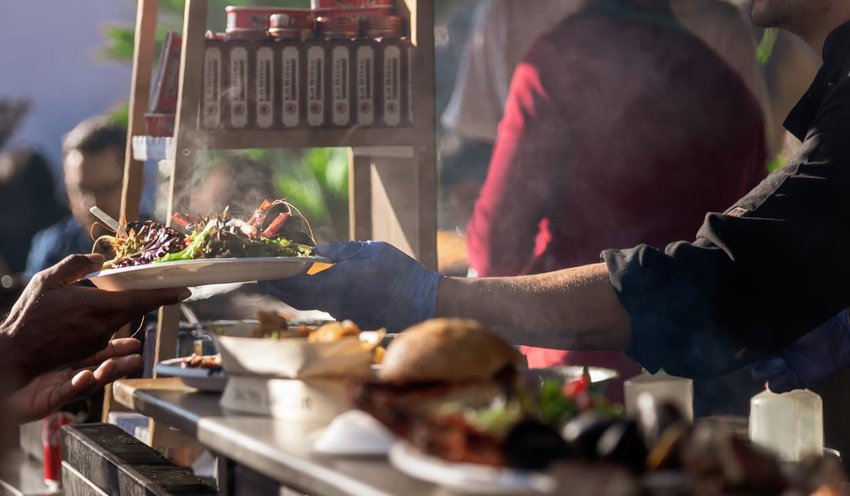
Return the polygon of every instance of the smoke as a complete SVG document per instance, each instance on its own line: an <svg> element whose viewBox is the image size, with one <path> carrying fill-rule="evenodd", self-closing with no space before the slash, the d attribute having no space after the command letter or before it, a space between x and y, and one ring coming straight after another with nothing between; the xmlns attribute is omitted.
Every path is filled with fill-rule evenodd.
<svg viewBox="0 0 850 496"><path fill-rule="evenodd" d="M275 172L267 158L261 154L256 158L249 152L230 152L206 150L203 138L198 138L191 146L192 156L185 170L180 171L174 189L174 197L170 200L173 206L173 211L183 213L191 216L215 214L223 211L225 207L230 207L230 212L238 216L250 215L265 198L272 199L277 198ZM168 210L171 164L168 160L159 163L159 184L155 214L157 219L165 219Z"/></svg>

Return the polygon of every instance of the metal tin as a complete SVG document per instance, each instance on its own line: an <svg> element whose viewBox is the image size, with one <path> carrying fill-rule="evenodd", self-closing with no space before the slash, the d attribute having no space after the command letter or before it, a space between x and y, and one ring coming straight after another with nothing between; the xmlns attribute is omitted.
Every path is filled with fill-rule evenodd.
<svg viewBox="0 0 850 496"><path fill-rule="evenodd" d="M320 9L349 8L364 8L380 6L389 7L394 7L396 1L392 0L311 0L311 8L315 10Z"/></svg>
<svg viewBox="0 0 850 496"><path fill-rule="evenodd" d="M310 12L308 9L288 8L271 8L229 6L226 7L227 19L226 32L245 30L261 31L266 32L270 26L270 16L278 14L287 14L295 17L302 16L310 16Z"/></svg>
<svg viewBox="0 0 850 496"><path fill-rule="evenodd" d="M314 20L311 12L305 9L296 11L292 8L293 12L287 12L272 14L269 18L269 29L291 29L295 30L312 29Z"/></svg>
<svg viewBox="0 0 850 496"><path fill-rule="evenodd" d="M387 16L373 16L365 17L361 22L361 26L365 37L374 39L383 38L401 38L404 30L404 21L402 17L393 15Z"/></svg>
<svg viewBox="0 0 850 496"><path fill-rule="evenodd" d="M359 19L348 17L319 17L316 22L317 28L317 33L320 38L327 39L352 39L358 37L360 29L360 23Z"/></svg>
<svg viewBox="0 0 850 496"><path fill-rule="evenodd" d="M278 40L304 40L313 39L315 32L315 22L312 13L306 10L300 10L297 12L291 12L274 14L270 16L270 26L267 33L272 37Z"/></svg>

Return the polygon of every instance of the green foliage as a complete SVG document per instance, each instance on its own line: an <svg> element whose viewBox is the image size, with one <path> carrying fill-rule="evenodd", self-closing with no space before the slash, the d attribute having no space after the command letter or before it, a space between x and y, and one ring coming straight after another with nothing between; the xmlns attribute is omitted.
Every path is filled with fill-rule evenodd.
<svg viewBox="0 0 850 496"><path fill-rule="evenodd" d="M112 123L123 126L125 128L129 126L129 106L125 101L112 109L109 113L109 118Z"/></svg>
<svg viewBox="0 0 850 496"><path fill-rule="evenodd" d="M282 196L297 206L312 224L317 240L324 241L335 241L348 239L348 153L346 149L334 148L318 148L303 151L302 160L283 160L273 163L278 172L278 189Z"/></svg>

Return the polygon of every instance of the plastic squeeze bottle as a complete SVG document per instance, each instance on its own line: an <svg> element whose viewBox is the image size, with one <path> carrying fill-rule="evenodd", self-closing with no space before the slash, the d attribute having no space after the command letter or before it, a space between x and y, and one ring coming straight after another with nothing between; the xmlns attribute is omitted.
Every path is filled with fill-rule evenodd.
<svg viewBox="0 0 850 496"><path fill-rule="evenodd" d="M773 452L783 461L795 462L809 455L821 456L823 452L823 434L822 401L819 395L807 389L796 390L782 394L777 394L766 389L751 399L749 423L749 436L752 442Z"/></svg>
<svg viewBox="0 0 850 496"><path fill-rule="evenodd" d="M657 404L665 402L669 402L677 406L688 421L693 422L693 381L689 379L669 375L662 371L655 374L650 374L645 371L641 374L624 382L624 397L626 414L631 417L637 416L639 411L638 404L638 398L644 393L650 395Z"/></svg>

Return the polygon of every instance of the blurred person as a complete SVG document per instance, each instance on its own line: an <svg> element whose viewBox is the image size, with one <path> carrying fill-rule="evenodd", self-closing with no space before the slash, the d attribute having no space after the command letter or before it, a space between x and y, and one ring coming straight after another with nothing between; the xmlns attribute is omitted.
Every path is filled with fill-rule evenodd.
<svg viewBox="0 0 850 496"><path fill-rule="evenodd" d="M488 174L466 232L469 264L481 276L505 276L545 272L595 262L603 248L645 242L658 247L690 236L698 228L706 212L721 210L755 186L766 174L766 147L760 106L739 76L712 50L675 20L668 1L601 0L590 4L535 41L515 71ZM566 364L610 367L619 371L621 377L609 389L614 400L621 400L622 381L640 372L640 367L620 353L575 352L524 347L530 368L540 368Z"/></svg>
<svg viewBox="0 0 850 496"><path fill-rule="evenodd" d="M53 174L45 156L35 149L25 148L0 154L0 209L4 214L0 219L0 273L14 275L24 271L32 239L37 232L53 224L67 214L68 210L58 201Z"/></svg>
<svg viewBox="0 0 850 496"><path fill-rule="evenodd" d="M592 1L586 0L538 0L533 6L510 0L488 0L478 6L472 34L468 41L453 94L441 121L448 131L441 144L441 184L456 225L466 226L486 175L497 133L497 125L503 116L514 69L537 37L556 26L564 18L577 12ZM756 44L747 22L735 6L723 0L672 0L671 5L675 18L708 45L737 72L757 98L764 118L770 156L782 145L771 141L774 124L762 69L756 57Z"/></svg>
<svg viewBox="0 0 850 496"><path fill-rule="evenodd" d="M93 242L91 234L104 231L90 228L96 220L89 211L91 207L97 206L114 218L118 218L120 208L126 139L126 128L112 122L107 116L98 116L81 122L65 136L63 143L63 165L64 181L71 214L50 227L37 234L33 241L26 268L27 277L56 263L69 254L90 252Z"/></svg>
<svg viewBox="0 0 850 496"><path fill-rule="evenodd" d="M272 168L268 163L241 157L220 162L212 166L197 186L190 192L190 212L200 215L205 215L222 211L226 207L230 207L232 212L249 216L260 204L265 199L273 199L277 197L275 178Z"/></svg>
<svg viewBox="0 0 850 496"><path fill-rule="evenodd" d="M652 373L662 368L670 374L688 377L715 377L757 362L769 385L786 372L800 379L788 387L804 385L850 365L850 354L836 352L850 348L850 334L842 311L850 305L850 205L846 194L850 185L850 72L850 0L756 0L750 15L758 25L779 27L799 35L825 61L812 84L785 121L786 128L804 142L789 164L773 173L721 213L708 213L693 242L681 241L659 248L644 244L629 248L605 249L600 262L547 273L512 277L452 278L433 272L385 242L354 242L318 245L316 253L335 260L334 266L318 274L262 283L262 287L296 308L319 308L339 319L349 318L366 328L383 326L396 331L430 317L450 316L477 319L513 343L557 349L622 350ZM819 325L813 340L805 339Z"/></svg>
<svg viewBox="0 0 850 496"><path fill-rule="evenodd" d="M788 31L774 28L767 29L751 23L750 26L757 40L759 40L760 60L764 74L770 111L766 117L772 120L770 127L774 135L768 140L776 145L776 152L789 157L794 150L787 150L789 142L799 144L798 140L784 129L783 124L784 119L810 85L821 64L819 56L798 36ZM730 0L744 12L750 12L753 4L752 0Z"/></svg>

